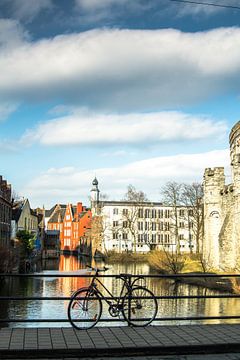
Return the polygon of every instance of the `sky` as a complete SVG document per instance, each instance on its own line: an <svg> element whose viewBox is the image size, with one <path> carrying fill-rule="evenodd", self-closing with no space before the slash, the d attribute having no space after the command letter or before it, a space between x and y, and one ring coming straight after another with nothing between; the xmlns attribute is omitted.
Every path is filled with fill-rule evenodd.
<svg viewBox="0 0 240 360"><path fill-rule="evenodd" d="M240 118L240 0L212 0L207 2L217 5L226 4L231 8L164 0L0 0L0 173L12 186L15 195L28 198L32 207L44 206L48 208L57 203L75 203L80 201L89 206L89 197L93 178L97 177L101 194L106 195L109 200L119 200L123 198L129 183L145 193L150 200L161 201L161 188L169 181L184 182L202 182L204 171L207 167L222 166L226 167L226 182L231 182L228 136L231 128Z"/></svg>

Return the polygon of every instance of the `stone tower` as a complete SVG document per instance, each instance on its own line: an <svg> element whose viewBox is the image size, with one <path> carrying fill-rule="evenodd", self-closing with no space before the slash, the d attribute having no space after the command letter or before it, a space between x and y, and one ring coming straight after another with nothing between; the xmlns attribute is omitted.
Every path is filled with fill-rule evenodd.
<svg viewBox="0 0 240 360"><path fill-rule="evenodd" d="M231 165L232 173L232 184L225 185L224 168L205 169L204 178L203 184L204 188L204 229L203 256L207 264L213 268L224 271L231 271L239 269L240 260L239 256L240 252L240 167L240 121L232 129L229 136Z"/></svg>
<svg viewBox="0 0 240 360"><path fill-rule="evenodd" d="M98 187L98 181L96 177L95 177L92 183L91 196L91 205L92 213L94 216L97 212L98 207L99 203L99 197L100 191Z"/></svg>
<svg viewBox="0 0 240 360"><path fill-rule="evenodd" d="M212 268L219 268L219 256L220 258L219 249L219 234L221 229L222 223L221 194L220 193L221 189L224 188L225 182L224 167L212 168L214 169L209 168L205 169L203 185L204 195L204 233L203 250L204 258L207 264Z"/></svg>

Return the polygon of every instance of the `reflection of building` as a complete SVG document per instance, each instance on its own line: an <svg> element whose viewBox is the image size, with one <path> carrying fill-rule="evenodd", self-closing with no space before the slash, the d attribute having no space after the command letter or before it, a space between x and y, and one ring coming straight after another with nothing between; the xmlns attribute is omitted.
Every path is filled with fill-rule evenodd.
<svg viewBox="0 0 240 360"><path fill-rule="evenodd" d="M11 185L7 184L7 181L2 179L2 176L0 176L0 246L9 246L10 241L11 227L12 206L11 201Z"/></svg>
<svg viewBox="0 0 240 360"><path fill-rule="evenodd" d="M99 191L96 177L93 182L93 187L91 191L91 200L93 220L97 217L102 218L102 231L103 245L100 247L105 251L114 250L118 252L128 251L145 252L154 249L163 249L167 251L175 251L178 245L180 252L196 252L196 245L194 229L193 212L191 208L181 206L177 207L176 212L173 207L164 205L159 202L155 202L143 201L139 202L135 201L99 201Z"/></svg>
<svg viewBox="0 0 240 360"><path fill-rule="evenodd" d="M205 169L204 180L204 234L203 253L206 263L211 267L225 271L232 269L235 270L239 267L240 253L240 165L240 121L232 129L229 137L230 145L230 151L232 175L232 183L227 185L225 183L224 167L209 168Z"/></svg>
<svg viewBox="0 0 240 360"><path fill-rule="evenodd" d="M84 238L87 231L90 227L91 223L91 211L83 206L81 202L78 202L76 206L71 204L65 205L56 205L52 210L51 214L46 215L50 215L47 222L47 230L58 230L60 233L60 249L66 251L78 251L80 244L81 239Z"/></svg>
<svg viewBox="0 0 240 360"><path fill-rule="evenodd" d="M90 280L89 278L81 277L79 273L79 276L67 277L60 278L58 284L59 282L59 291L64 294L66 295L70 295L71 291L75 291L81 287L85 287L89 285ZM59 267L59 271L64 272L73 272L79 270L83 268L86 268L86 266L79 262L78 258L74 256L70 256L62 255L60 257ZM89 274L89 273L84 272L84 273Z"/></svg>

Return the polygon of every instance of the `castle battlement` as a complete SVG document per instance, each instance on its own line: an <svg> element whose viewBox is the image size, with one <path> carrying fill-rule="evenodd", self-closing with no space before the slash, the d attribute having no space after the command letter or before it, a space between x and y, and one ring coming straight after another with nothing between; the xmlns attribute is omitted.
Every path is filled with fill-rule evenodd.
<svg viewBox="0 0 240 360"><path fill-rule="evenodd" d="M221 195L225 195L233 192L234 190L234 185L232 184L227 184L229 185L225 185L224 188L221 189L220 192Z"/></svg>
<svg viewBox="0 0 240 360"><path fill-rule="evenodd" d="M204 189L204 228L203 255L204 259L209 262L210 267L224 271L236 270L240 263L240 225L239 221L240 207L240 121L233 126L229 136L231 164L232 168L232 184L225 184L224 167L205 168L203 183Z"/></svg>
<svg viewBox="0 0 240 360"><path fill-rule="evenodd" d="M233 127L231 130L229 137L230 148L231 146L232 148L232 145L234 142L236 138L240 136L240 121L238 121Z"/></svg>
<svg viewBox="0 0 240 360"><path fill-rule="evenodd" d="M209 176L216 176L223 175L224 177L224 167L215 167L213 168L206 168L205 171L204 175Z"/></svg>

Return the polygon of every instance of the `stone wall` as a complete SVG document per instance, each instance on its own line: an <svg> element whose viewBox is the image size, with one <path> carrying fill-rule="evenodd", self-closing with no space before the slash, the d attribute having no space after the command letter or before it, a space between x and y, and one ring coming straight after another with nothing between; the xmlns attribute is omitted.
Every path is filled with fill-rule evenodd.
<svg viewBox="0 0 240 360"><path fill-rule="evenodd" d="M205 169L203 184L204 188L204 231L203 256L206 263L212 268L223 271L229 271L238 270L238 263L240 259L240 170L240 122L238 122L231 131L229 139L230 141L230 151L232 175L232 184L225 185L225 181L224 168L220 167L209 169Z"/></svg>

